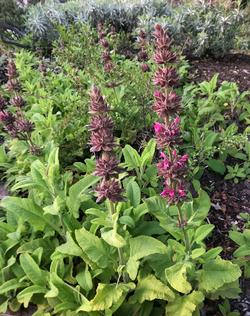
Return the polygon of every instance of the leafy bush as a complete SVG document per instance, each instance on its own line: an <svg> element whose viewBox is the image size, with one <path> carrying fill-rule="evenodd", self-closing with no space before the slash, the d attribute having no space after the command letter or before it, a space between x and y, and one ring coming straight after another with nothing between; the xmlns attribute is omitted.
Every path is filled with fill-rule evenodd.
<svg viewBox="0 0 250 316"><path fill-rule="evenodd" d="M226 166L229 157L237 159L240 165L244 170L244 178L249 178L249 173L247 163L249 159L249 146L248 142L249 132L249 114L247 109L249 108L249 92L240 93L236 83L223 82L219 89L217 83L218 73L208 82L203 82L198 85L188 85L184 87L182 100L185 111L184 124L186 146L192 162L194 175L200 177L207 166L214 171L224 176L227 168L234 168L234 166ZM242 131L240 134L238 125L233 122L235 119ZM230 177L227 174L226 178Z"/></svg>
<svg viewBox="0 0 250 316"><path fill-rule="evenodd" d="M191 195L186 184L188 156L180 154L187 148L179 146L181 140L180 119L176 115L180 109L180 101L177 73L184 70L178 62L178 53L170 51L171 41L161 26L156 26L154 47L148 44L144 32L140 36L140 52L145 49L143 63L139 58L129 59L117 53L119 36L99 25L97 32L86 24L74 26L70 29L59 28L60 37L55 44L51 60L41 60L34 54L23 50L15 54L15 60L9 60L7 67L8 82L1 87L0 114L4 143L0 148L0 165L8 185L9 195L2 199L0 217L0 312L15 311L32 304L38 307L33 316L116 315L151 315L190 316L200 314L206 297L212 300L238 297L242 263L232 262L221 257L222 247L208 248L205 241L215 227L206 221L211 204L208 194L201 188L198 181L192 181L196 197ZM223 128L228 123L220 120L224 109L223 105L228 96L234 100L231 110L239 115L243 121L249 120L244 97L239 95L235 86L226 86L216 92L216 76L211 82L189 87L183 96L184 110L182 124L188 132L198 133L204 124L205 118L211 120L208 130L219 122ZM148 141L138 151L130 145L135 141L135 134L144 129L149 130L156 116L150 109L154 99L153 109L159 117L154 126L156 138ZM212 106L219 106L217 116L206 106L209 101ZM155 155L161 149L161 161L155 166ZM153 48L156 48L152 59L148 58ZM235 129L229 126L229 132L235 133ZM199 109L195 103L198 98Z"/></svg>

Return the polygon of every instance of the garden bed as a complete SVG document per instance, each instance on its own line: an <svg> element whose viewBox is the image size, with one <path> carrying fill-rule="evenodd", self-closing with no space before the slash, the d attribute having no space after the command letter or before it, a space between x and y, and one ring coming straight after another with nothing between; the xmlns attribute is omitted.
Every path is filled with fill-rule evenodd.
<svg viewBox="0 0 250 316"><path fill-rule="evenodd" d="M241 91L246 91L250 89L250 54L232 53L220 58L213 58L211 57L199 59L195 59L190 61L192 67L190 73L190 80L198 83L204 81L210 81L215 73L219 73L218 83L222 83L224 81L234 82L238 84Z"/></svg>

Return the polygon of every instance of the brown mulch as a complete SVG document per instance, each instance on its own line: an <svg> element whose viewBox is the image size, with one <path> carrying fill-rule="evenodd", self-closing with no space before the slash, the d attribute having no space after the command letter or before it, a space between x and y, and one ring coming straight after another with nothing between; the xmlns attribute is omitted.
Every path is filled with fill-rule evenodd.
<svg viewBox="0 0 250 316"><path fill-rule="evenodd" d="M204 81L208 81L212 78L215 73L219 73L219 77L218 80L219 84L225 81L234 82L238 84L241 92L242 91L250 90L250 54L233 53L222 57L224 58L217 59L210 57L202 59L198 59L190 60L191 68L189 77L192 82L198 83Z"/></svg>
<svg viewBox="0 0 250 316"><path fill-rule="evenodd" d="M234 242L229 239L228 234L232 227L236 227L240 231L242 231L245 222L240 215L240 213L250 213L250 180L246 180L237 184L236 184L231 181L226 181L219 175L212 172L206 171L201 180L202 186L210 195L212 206L208 216L209 223L216 225L212 235L208 240L208 247L215 247L219 246L223 247L223 251L222 256L227 259L232 259L233 253L237 246Z"/></svg>

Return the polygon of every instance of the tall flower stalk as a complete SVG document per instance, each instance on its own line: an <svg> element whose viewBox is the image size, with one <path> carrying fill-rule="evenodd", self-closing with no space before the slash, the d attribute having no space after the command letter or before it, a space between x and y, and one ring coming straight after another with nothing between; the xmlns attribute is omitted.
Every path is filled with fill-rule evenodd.
<svg viewBox="0 0 250 316"><path fill-rule="evenodd" d="M96 186L97 202L101 202L107 200L109 204L110 217L113 222L113 216L116 212L116 203L123 200L122 192L123 193L120 183L117 179L120 169L118 166L119 163L115 156L114 151L115 144L114 140L113 129L114 124L108 114L109 108L99 89L95 86L93 86L90 95L91 101L89 111L91 118L89 125L89 130L91 131L90 142L91 147L90 151L94 153L97 157L94 175L101 177L100 183ZM122 250L118 248L119 262L120 266L124 266ZM124 272L123 277L125 283L127 280L127 276ZM117 223L112 222L115 227Z"/></svg>
<svg viewBox="0 0 250 316"><path fill-rule="evenodd" d="M169 204L175 204L178 208L178 218L179 226L183 231L186 249L189 253L190 245L188 236L186 230L187 220L181 210L180 204L186 197L186 189L184 181L188 162L188 155L179 155L177 149L181 141L180 120L178 114L180 110L180 100L174 89L178 81L178 75L174 63L176 60L176 54L171 51L171 41L166 31L161 25L157 24L154 32L155 42L155 51L153 59L157 66L153 81L155 88L154 95L155 101L152 109L158 114L159 121L154 124L154 130L160 155L160 160L157 165L158 173L164 179L164 188L160 196L166 199Z"/></svg>
<svg viewBox="0 0 250 316"><path fill-rule="evenodd" d="M21 87L18 81L18 75L15 63L11 58L7 65L7 73L8 81L6 85L6 89L10 92L11 96L9 103L2 97L0 97L0 121L2 122L4 130L12 137L27 141L29 145L31 153L38 154L39 152L38 148L34 145L31 138L31 134L34 129L33 123L25 118L22 108L25 104L24 100L20 94ZM15 113L12 113L8 107L9 106L15 107Z"/></svg>

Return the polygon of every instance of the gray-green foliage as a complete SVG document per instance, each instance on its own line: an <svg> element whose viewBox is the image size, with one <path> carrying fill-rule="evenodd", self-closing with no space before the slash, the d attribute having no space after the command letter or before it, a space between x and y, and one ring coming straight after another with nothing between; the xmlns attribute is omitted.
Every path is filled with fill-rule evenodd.
<svg viewBox="0 0 250 316"><path fill-rule="evenodd" d="M199 3L182 5L175 7L166 6L163 13L157 16L154 10L149 10L145 15L140 18L139 26L149 30L152 28L155 23L161 23L168 29L174 42L175 43L189 53L196 56L201 56L207 54L211 54L217 56L223 55L235 46L235 40L236 36L239 32L243 17L242 11L235 9L229 11L221 6L210 6L205 0Z"/></svg>
<svg viewBox="0 0 250 316"><path fill-rule="evenodd" d="M70 22L79 21L83 22L88 20L94 23L101 21L108 22L120 28L131 30L135 25L138 16L142 11L148 0L128 2L115 0L111 1L107 1L101 0L97 1L77 0L71 0L64 2L57 0L47 0L43 3L39 3L34 6L30 6L27 11L27 18L26 25L29 31L30 31L35 35L39 37L47 35L48 32L54 32L54 24L68 25Z"/></svg>

